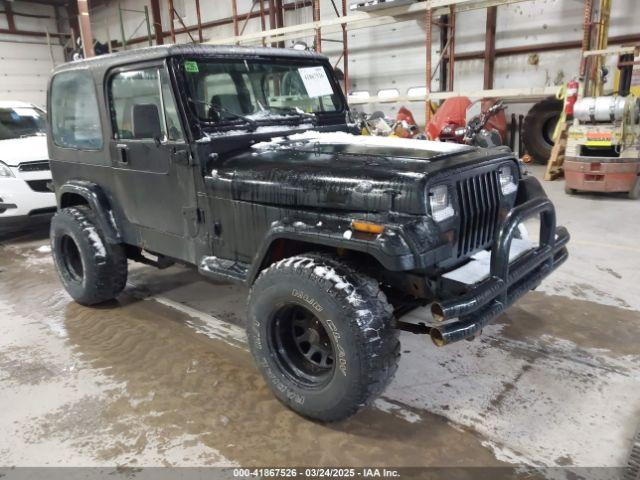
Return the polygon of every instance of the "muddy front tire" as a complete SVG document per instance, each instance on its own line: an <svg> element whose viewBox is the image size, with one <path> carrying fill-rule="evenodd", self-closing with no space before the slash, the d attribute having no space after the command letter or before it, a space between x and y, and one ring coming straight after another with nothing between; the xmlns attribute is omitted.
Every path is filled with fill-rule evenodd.
<svg viewBox="0 0 640 480"><path fill-rule="evenodd" d="M249 299L249 322L247 327L250 349L265 380L280 401L303 416L326 422L336 421L349 417L380 394L388 384L396 371L399 355L399 343L397 333L392 324L392 309L376 281L358 272L335 259L318 255L307 255L288 258L278 262L263 271L252 287Z"/></svg>
<svg viewBox="0 0 640 480"><path fill-rule="evenodd" d="M83 305L93 305L113 299L124 289L127 278L127 259L122 246L107 243L89 208L84 206L65 208L57 212L52 220L50 234L52 251L58 275L69 295L77 302Z"/></svg>

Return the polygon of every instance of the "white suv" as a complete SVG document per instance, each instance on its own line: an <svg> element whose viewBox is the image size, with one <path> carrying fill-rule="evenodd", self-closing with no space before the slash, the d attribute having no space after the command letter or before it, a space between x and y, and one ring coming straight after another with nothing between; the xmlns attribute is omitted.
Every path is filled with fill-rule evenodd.
<svg viewBox="0 0 640 480"><path fill-rule="evenodd" d="M39 221L47 221L56 210L55 195L48 188L51 178L47 149L45 112L36 106L25 102L0 101L0 233Z"/></svg>

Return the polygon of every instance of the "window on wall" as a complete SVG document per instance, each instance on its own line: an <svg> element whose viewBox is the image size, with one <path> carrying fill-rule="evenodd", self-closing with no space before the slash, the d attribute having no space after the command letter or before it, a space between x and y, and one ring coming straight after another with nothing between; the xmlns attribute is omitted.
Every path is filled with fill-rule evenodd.
<svg viewBox="0 0 640 480"><path fill-rule="evenodd" d="M55 144L62 147L89 150L98 150L102 148L103 142L98 104L92 78L87 72L76 71L57 74L52 81L51 92L51 110L50 114L53 140Z"/></svg>
<svg viewBox="0 0 640 480"><path fill-rule="evenodd" d="M170 84L165 69L158 67L152 67L143 69L118 73L112 79L110 85L110 98L114 135L116 139L148 139L153 138L155 129L145 122L156 120L160 123L159 140L165 140L178 141L183 139L178 113L171 92Z"/></svg>

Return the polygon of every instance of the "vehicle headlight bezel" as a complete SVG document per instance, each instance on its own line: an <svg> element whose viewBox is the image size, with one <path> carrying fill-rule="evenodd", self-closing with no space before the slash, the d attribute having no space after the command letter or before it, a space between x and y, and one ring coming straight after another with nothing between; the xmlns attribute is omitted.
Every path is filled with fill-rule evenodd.
<svg viewBox="0 0 640 480"><path fill-rule="evenodd" d="M513 167L509 165L504 165L499 168L498 173L500 187L502 192L503 196L507 196L512 194L516 192L518 187L518 180Z"/></svg>
<svg viewBox="0 0 640 480"><path fill-rule="evenodd" d="M455 216L455 209L453 205L453 201L449 186L446 184L441 184L430 187L428 193L428 203L431 216L437 222L441 222Z"/></svg>
<svg viewBox="0 0 640 480"><path fill-rule="evenodd" d="M0 178L15 178L15 176L9 166L4 163L4 162L0 161Z"/></svg>

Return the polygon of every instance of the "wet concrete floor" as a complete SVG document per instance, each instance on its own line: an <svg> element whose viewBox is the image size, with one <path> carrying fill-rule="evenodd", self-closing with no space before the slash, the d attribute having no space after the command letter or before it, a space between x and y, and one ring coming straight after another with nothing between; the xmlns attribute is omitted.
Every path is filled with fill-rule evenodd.
<svg viewBox="0 0 640 480"><path fill-rule="evenodd" d="M289 466L338 465L361 466L493 466L523 464L538 466L623 466L640 416L640 314L633 302L639 286L615 290L602 281L596 287L590 279L603 264L602 278L621 281L640 268L640 255L585 265L567 264L567 273L553 281L565 287L559 296L547 287L528 295L488 328L480 339L437 349L423 336L402 334L402 357L398 374L381 398L352 419L328 426L304 420L282 406L269 392L246 350L243 328L247 289L210 283L187 268L175 267L162 271L131 264L130 284L118 300L94 309L73 304L62 288L53 269L46 233L37 232L0 241L0 465L162 465ZM588 255L589 240L585 235L576 255ZM585 272L581 280L571 276L582 268Z"/></svg>

